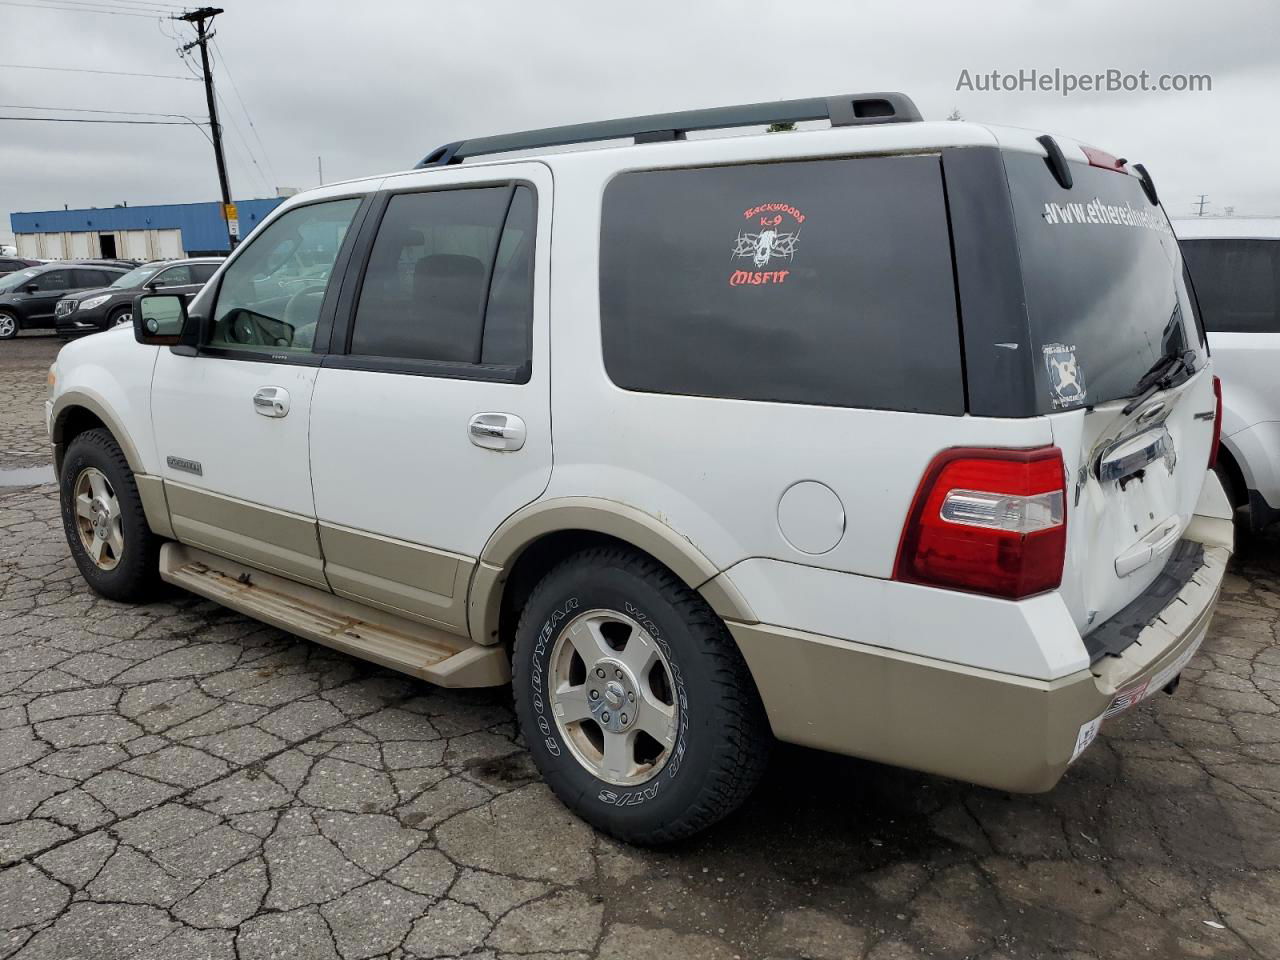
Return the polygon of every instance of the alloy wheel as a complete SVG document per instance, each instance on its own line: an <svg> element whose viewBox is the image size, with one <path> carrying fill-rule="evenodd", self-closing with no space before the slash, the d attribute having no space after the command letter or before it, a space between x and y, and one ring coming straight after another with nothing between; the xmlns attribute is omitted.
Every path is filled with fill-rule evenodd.
<svg viewBox="0 0 1280 960"><path fill-rule="evenodd" d="M635 619L617 611L598 609L578 615L561 631L551 652L550 704L561 734L575 758L592 775L611 784L631 786L649 781L661 771L675 750L681 717L671 665L657 642Z"/></svg>
<svg viewBox="0 0 1280 960"><path fill-rule="evenodd" d="M77 477L74 485L73 500L77 529L83 549L98 568L105 571L113 570L119 563L125 550L120 503L107 477L95 467L85 467Z"/></svg>

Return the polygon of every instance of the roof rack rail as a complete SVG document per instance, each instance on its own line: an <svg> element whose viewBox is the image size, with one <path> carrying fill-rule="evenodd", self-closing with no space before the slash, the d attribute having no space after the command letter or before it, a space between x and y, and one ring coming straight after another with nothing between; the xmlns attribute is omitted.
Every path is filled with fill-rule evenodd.
<svg viewBox="0 0 1280 960"><path fill-rule="evenodd" d="M689 130L705 130L829 119L833 127L921 121L922 117L912 100L903 93L881 92L728 106L570 125L457 141L437 148L417 164L415 168L456 164L476 156L633 137L636 143L683 140Z"/></svg>

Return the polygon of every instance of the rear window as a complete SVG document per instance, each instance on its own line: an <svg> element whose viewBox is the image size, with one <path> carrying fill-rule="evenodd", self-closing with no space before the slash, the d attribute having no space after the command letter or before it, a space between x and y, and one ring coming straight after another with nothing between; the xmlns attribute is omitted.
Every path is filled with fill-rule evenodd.
<svg viewBox="0 0 1280 960"><path fill-rule="evenodd" d="M939 160L935 155L810 161L626 173L614 179L603 194L600 299L604 360L610 378L622 388L660 393L951 414L964 412L964 390L950 245Z"/></svg>
<svg viewBox="0 0 1280 960"><path fill-rule="evenodd" d="M1068 191L1060 188L1041 156L1009 153L1005 158L1014 211L1030 327L1039 413L1103 403L1135 395L1137 382L1162 354L1202 349L1177 243L1163 211L1148 201L1138 178L1080 164L1071 164L1074 186Z"/></svg>
<svg viewBox="0 0 1280 960"><path fill-rule="evenodd" d="M1182 241L1181 246L1190 271L1206 328L1212 332L1280 333L1280 240L1262 239L1192 239Z"/></svg>

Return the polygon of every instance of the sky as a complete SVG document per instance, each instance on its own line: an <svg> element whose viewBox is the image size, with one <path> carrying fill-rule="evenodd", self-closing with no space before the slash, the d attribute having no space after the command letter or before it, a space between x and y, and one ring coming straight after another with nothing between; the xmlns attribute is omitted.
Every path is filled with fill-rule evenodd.
<svg viewBox="0 0 1280 960"><path fill-rule="evenodd" d="M686 0L620 4L591 0L466 0L457 4L425 0L224 0L213 53L234 198L273 196L277 187L309 188L319 183L318 156L327 182L407 168L438 144L471 136L669 110L878 90L906 91L929 120L957 112L966 120L1008 124L1077 138L1148 167L1171 216L1192 214L1202 193L1207 214L1280 215L1280 108L1280 4L1272 0L1168 0L1120 3L1115 0L896 0ZM108 119L107 110L207 119L203 89L177 51L194 31L165 17L173 0L0 0L0 115ZM201 129L178 118L115 115L117 119L178 121L166 126L0 121L0 240L10 242L8 212L215 200L219 192L212 150ZM958 90L962 78L1032 70L1086 75L1102 72L1209 75L1212 89L1204 92L1078 92ZM66 67L163 75L164 79L25 69L12 66Z"/></svg>

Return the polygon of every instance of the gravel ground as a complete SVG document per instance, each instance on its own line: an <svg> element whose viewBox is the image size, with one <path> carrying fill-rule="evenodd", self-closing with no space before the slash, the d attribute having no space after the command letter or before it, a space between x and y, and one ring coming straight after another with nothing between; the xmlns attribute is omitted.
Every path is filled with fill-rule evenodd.
<svg viewBox="0 0 1280 960"><path fill-rule="evenodd" d="M1238 553L1207 643L1173 697L1160 696L1113 722L1053 793L1027 798L794 748L781 750L761 791L740 814L698 840L653 853L604 840L565 812L539 782L515 735L509 698L503 691L445 692L297 639L181 593L145 607L126 607L91 595L68 558L52 485L0 491L0 958L313 958L418 957L697 958L1134 957L1280 957L1280 537L1254 539ZM56 340L25 337L0 346L0 469L47 462L40 401Z"/></svg>

